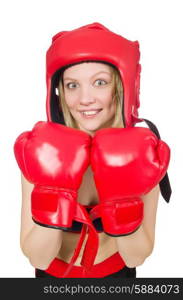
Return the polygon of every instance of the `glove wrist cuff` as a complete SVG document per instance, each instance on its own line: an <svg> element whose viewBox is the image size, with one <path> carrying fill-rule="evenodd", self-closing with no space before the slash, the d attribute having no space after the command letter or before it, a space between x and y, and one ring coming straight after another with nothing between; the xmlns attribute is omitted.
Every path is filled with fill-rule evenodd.
<svg viewBox="0 0 183 300"><path fill-rule="evenodd" d="M72 223L76 209L76 202L77 194L75 191L67 189L55 187L45 186L38 186L38 185L34 187L31 196L31 207L32 215L34 222L40 225L52 228L57 228L64 229L72 227Z"/></svg>
<svg viewBox="0 0 183 300"><path fill-rule="evenodd" d="M112 236L123 236L130 234L134 232L138 229L142 222L143 218L143 209L144 205L142 200L141 199L137 197L138 198L130 198L115 200L108 202L103 202L100 207L100 212L105 233L106 233Z"/></svg>

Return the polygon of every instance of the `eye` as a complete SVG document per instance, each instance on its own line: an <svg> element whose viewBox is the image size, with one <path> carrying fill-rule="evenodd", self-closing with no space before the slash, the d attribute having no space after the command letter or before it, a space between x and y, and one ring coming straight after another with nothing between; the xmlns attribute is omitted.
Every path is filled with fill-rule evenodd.
<svg viewBox="0 0 183 300"><path fill-rule="evenodd" d="M99 79L95 81L95 85L99 86L107 84L108 83L104 80Z"/></svg>
<svg viewBox="0 0 183 300"><path fill-rule="evenodd" d="M68 89L72 89L76 87L77 85L77 83L73 82L69 82L71 83L67 83L66 86Z"/></svg>

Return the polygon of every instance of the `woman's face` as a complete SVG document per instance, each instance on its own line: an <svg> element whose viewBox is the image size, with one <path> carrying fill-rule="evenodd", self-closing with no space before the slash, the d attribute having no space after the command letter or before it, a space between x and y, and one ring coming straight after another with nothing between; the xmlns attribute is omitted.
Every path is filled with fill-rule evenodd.
<svg viewBox="0 0 183 300"><path fill-rule="evenodd" d="M70 67L64 71L63 78L64 94L66 103L70 111L77 124L80 129L87 132L92 135L97 130L101 128L110 127L111 124L115 115L116 106L116 102L113 98L113 88L112 71L110 67L106 64L98 63L90 62L92 63L83 63Z"/></svg>

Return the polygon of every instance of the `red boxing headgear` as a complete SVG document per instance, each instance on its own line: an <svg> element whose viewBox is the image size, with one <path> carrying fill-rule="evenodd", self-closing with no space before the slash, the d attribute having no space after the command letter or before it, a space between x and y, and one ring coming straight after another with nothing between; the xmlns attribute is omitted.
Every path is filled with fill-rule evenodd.
<svg viewBox="0 0 183 300"><path fill-rule="evenodd" d="M52 39L52 43L47 52L46 59L46 65L47 97L46 108L48 121L52 121L64 124L64 119L59 107L59 99L54 88L58 85L59 76L61 68L70 66L81 62L90 61L107 63L116 67L119 71L123 87L123 121L125 127L133 126L136 122L141 122L142 120L138 118L138 109L140 105L139 98L140 75L141 67L139 63L140 56L139 45L138 41L130 41L123 37L111 31L99 23L94 23L69 31L63 31L56 34Z"/></svg>

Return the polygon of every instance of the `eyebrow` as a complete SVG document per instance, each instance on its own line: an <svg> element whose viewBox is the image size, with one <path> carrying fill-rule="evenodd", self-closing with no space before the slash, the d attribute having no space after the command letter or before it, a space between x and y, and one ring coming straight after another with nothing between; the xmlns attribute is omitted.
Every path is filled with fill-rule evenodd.
<svg viewBox="0 0 183 300"><path fill-rule="evenodd" d="M108 75L112 75L110 74L112 73L104 71L100 71L96 73L91 77L93 77L99 74L104 73ZM63 79L65 80L77 80L75 79L70 77L66 77L66 78Z"/></svg>

